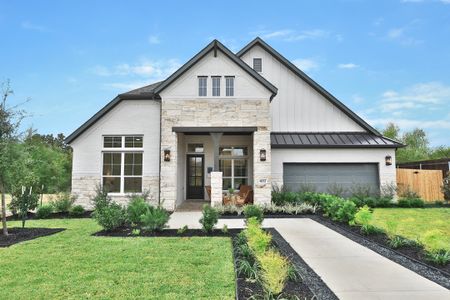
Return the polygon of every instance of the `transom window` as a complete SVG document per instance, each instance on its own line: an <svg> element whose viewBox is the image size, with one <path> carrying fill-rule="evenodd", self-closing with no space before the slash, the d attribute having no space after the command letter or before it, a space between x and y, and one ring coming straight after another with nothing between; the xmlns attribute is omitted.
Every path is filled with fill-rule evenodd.
<svg viewBox="0 0 450 300"><path fill-rule="evenodd" d="M253 69L257 72L262 72L262 58L253 58Z"/></svg>
<svg viewBox="0 0 450 300"><path fill-rule="evenodd" d="M204 97L208 96L207 95L207 77L205 76L200 76L198 77L199 91L199 96Z"/></svg>
<svg viewBox="0 0 450 300"><path fill-rule="evenodd" d="M141 136L104 136L103 139L103 147L106 148L142 148L143 146L143 137Z"/></svg>
<svg viewBox="0 0 450 300"><path fill-rule="evenodd" d="M103 152L102 187L110 193L142 193L143 156L143 151L136 151L136 148L143 148L143 136L103 136L103 145L105 149L111 148L115 151L109 150Z"/></svg>
<svg viewBox="0 0 450 300"><path fill-rule="evenodd" d="M213 76L212 79L212 96L218 97L219 95L220 97L220 85L221 77L219 76Z"/></svg>
<svg viewBox="0 0 450 300"><path fill-rule="evenodd" d="M191 153L202 153L204 152L204 148L203 144L188 144L188 152Z"/></svg>
<svg viewBox="0 0 450 300"><path fill-rule="evenodd" d="M226 83L226 96L234 96L234 77L232 76L227 76L225 77Z"/></svg>
<svg viewBox="0 0 450 300"><path fill-rule="evenodd" d="M248 148L244 147L224 146L219 148L219 167L221 172L223 172L223 189L227 190L230 188L239 189L240 185L248 185Z"/></svg>

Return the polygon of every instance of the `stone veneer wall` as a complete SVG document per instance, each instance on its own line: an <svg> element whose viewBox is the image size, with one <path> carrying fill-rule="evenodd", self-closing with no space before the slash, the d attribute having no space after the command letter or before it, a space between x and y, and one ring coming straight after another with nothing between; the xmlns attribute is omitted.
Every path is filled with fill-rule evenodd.
<svg viewBox="0 0 450 300"><path fill-rule="evenodd" d="M101 183L101 177L97 176L80 176L74 175L72 179L72 194L76 196L75 205L81 205L88 210L93 208L91 201L91 197L95 196L97 186ZM157 204L158 199L159 176L143 176L143 189L144 191L148 190L150 192L149 199L149 203ZM119 204L123 205L127 205L130 199L125 195L111 195L112 200Z"/></svg>
<svg viewBox="0 0 450 300"><path fill-rule="evenodd" d="M165 149L171 150L171 160L167 162L161 159L161 177L160 196L165 208L171 210L175 209L177 196L177 184L185 184L177 182L177 167L178 159L186 159L178 156L177 143L177 134L172 131L172 127L257 127L257 131L253 135L253 157L254 199L256 204L271 203L271 167L270 144L270 103L268 99L262 100L221 99L197 99L193 100L167 99L162 99L161 136L161 158ZM259 156L260 149L265 149L267 154L267 160L261 163Z"/></svg>

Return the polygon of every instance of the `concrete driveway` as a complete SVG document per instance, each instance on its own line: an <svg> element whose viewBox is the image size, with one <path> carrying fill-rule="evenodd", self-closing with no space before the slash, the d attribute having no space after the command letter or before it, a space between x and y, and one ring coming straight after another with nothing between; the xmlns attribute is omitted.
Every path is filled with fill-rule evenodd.
<svg viewBox="0 0 450 300"><path fill-rule="evenodd" d="M266 219L262 226L275 228L291 246L322 279L335 294L341 299L406 299L410 300L417 299L450 299L450 291L443 287L392 261L324 226L308 218L296 218L294 219ZM199 220L202 212L174 212L168 225L172 228L179 228L187 224L191 228L200 228ZM241 228L245 225L242 219L220 219L217 227L221 228L225 223L230 228Z"/></svg>

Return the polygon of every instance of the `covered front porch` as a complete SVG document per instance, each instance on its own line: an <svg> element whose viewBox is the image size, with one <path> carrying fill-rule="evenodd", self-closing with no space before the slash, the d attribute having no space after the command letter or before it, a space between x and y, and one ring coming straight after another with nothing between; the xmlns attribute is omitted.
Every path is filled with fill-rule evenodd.
<svg viewBox="0 0 450 300"><path fill-rule="evenodd" d="M215 205L232 201L242 203L244 199L248 202L253 202L254 179L254 156L253 137L256 127L174 127L173 131L177 138L177 187L175 208L183 210L199 210L204 203ZM241 190L247 192L242 195Z"/></svg>

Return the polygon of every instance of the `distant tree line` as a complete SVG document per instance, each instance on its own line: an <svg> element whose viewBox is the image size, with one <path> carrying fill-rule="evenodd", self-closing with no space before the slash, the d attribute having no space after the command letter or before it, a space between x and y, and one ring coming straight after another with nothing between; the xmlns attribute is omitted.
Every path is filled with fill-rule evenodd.
<svg viewBox="0 0 450 300"><path fill-rule="evenodd" d="M398 141L406 145L407 147L399 148L396 153L396 159L397 163L402 163L422 160L446 158L450 157L450 146L443 146L431 147L426 132L422 129L418 128L400 134L400 127L394 123L389 123L383 131L382 129L382 134L387 137Z"/></svg>

